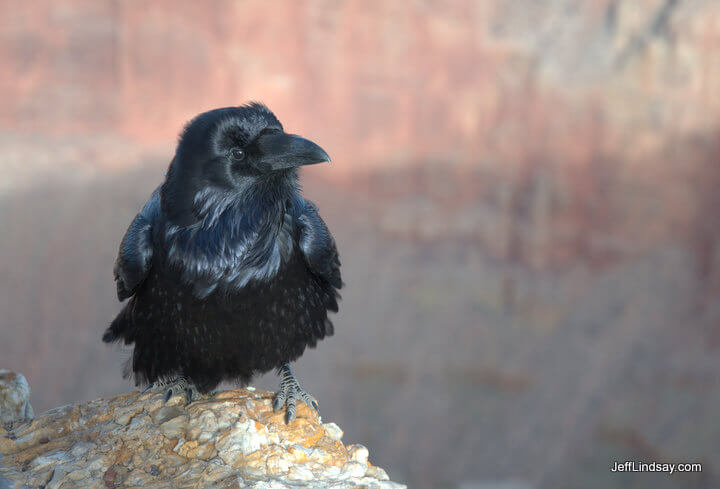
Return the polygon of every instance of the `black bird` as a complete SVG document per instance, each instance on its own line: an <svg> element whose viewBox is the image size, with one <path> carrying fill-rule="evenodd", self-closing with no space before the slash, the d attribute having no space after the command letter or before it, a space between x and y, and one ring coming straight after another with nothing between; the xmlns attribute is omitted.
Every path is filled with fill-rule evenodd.
<svg viewBox="0 0 720 489"><path fill-rule="evenodd" d="M339 257L334 240L313 203L302 198L298 185L298 166L331 161L326 152L314 142L284 132L282 125L268 108L256 102L244 106L223 108L202 113L189 122L182 133L164 182L159 186L130 225L122 241L114 270L119 300L129 300L102 337L105 342L123 341L135 347L125 375L133 371L136 385L169 386L165 399L183 390L191 402L194 392L207 393L226 380L246 385L254 375L276 369L283 377L273 403L276 411L286 405L286 422L294 420L297 399L317 408L317 401L300 387L288 364L302 355L307 346L314 347L317 341L334 333L327 311L337 312L341 281Z"/></svg>

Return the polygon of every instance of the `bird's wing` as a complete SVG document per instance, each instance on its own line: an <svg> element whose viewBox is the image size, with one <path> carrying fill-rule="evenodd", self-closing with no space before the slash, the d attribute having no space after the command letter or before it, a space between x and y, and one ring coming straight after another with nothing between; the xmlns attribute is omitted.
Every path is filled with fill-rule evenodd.
<svg viewBox="0 0 720 489"><path fill-rule="evenodd" d="M160 213L160 192L158 187L148 201L132 222L121 242L114 269L118 297L121 302L136 292L138 287L145 279L149 271L153 255L152 232L153 225Z"/></svg>
<svg viewBox="0 0 720 489"><path fill-rule="evenodd" d="M343 285L340 272L340 260L334 239L323 220L319 215L317 206L312 201L305 201L305 207L299 218L301 232L299 243L305 259L311 271L324 279L335 288L340 289Z"/></svg>

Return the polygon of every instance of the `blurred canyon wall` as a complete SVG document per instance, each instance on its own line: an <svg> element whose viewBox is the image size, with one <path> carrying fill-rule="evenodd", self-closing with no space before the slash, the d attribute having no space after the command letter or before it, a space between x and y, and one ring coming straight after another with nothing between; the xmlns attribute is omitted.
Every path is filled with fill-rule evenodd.
<svg viewBox="0 0 720 489"><path fill-rule="evenodd" d="M720 96L720 3L716 0L404 0L213 0L98 0L38 1L0 0L0 366L20 370L30 380L35 410L126 391L133 387L119 375L129 353L100 344L101 332L118 310L111 265L125 228L162 177L183 124L200 111L255 100L266 102L289 131L317 141L332 155L333 163L304 169L305 194L318 204L340 247L346 284L334 335L296 365L305 387L321 401L323 417L346 428L346 439L365 443L393 478L422 489L477 487L472 481L521 479L532 486L643 489L720 486L720 379ZM640 474L621 479L608 470L612 460L703 461L704 471L694 477ZM273 389L277 380L270 374L258 386Z"/></svg>
<svg viewBox="0 0 720 489"><path fill-rule="evenodd" d="M452 215L436 234L450 226L507 257L542 265L582 256L602 263L673 234L679 228L696 228L697 219L715 206L714 186L703 182L719 180L717 164L707 176L708 161L717 159L720 112L720 4L712 0L474 1L283 1L269 9L263 0L198 2L103 1L25 2L6 0L0 3L0 57L5 65L0 76L0 128L42 157L14 164L19 182L47 169L71 137L84 151L65 159L80 172L106 167L122 168L141 158L128 151L157 144L169 161L172 142L184 122L201 110L259 99L270 105L288 129L319 140L337 163L330 175L335 181L356 181L374 170L392 177L392 168L418 168L413 180L392 184L391 193L413 192L413 185L432 186L436 171L451 181L429 214ZM501 233L493 224L467 223L454 212L473 207L480 198L506 216ZM434 234L410 214L401 233ZM630 251L616 235L634 240Z"/></svg>

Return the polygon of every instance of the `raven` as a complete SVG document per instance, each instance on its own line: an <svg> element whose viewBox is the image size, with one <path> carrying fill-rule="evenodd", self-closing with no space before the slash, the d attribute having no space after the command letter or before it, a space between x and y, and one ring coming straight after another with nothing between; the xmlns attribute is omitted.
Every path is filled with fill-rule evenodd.
<svg viewBox="0 0 720 489"><path fill-rule="evenodd" d="M102 341L135 344L132 357L124 371L127 378L132 370L136 385L169 386L165 399L183 392L191 403L195 393L209 393L222 381L231 381L246 385L254 375L276 369L283 379L272 404L276 412L286 406L286 423L295 419L297 399L318 408L316 400L302 389L288 364L335 331L327 311L337 312L341 281L339 256L334 240L314 204L301 196L298 183L298 166L331 161L319 145L298 136L285 133L280 122L268 108L258 102L241 106L216 109L198 115L185 126L163 183L155 191L129 227L121 242L114 270L119 301L129 300L105 332Z"/></svg>

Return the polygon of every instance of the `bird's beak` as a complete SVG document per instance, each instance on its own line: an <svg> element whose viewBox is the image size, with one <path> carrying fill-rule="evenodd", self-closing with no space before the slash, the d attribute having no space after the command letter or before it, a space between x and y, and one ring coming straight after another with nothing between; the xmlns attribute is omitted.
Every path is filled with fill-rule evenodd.
<svg viewBox="0 0 720 489"><path fill-rule="evenodd" d="M306 165L324 162L330 162L330 158L326 152L319 146L313 142L298 136L277 132L261 135L257 140L257 147L260 157L260 163L263 168L268 171L272 171L291 168Z"/></svg>

